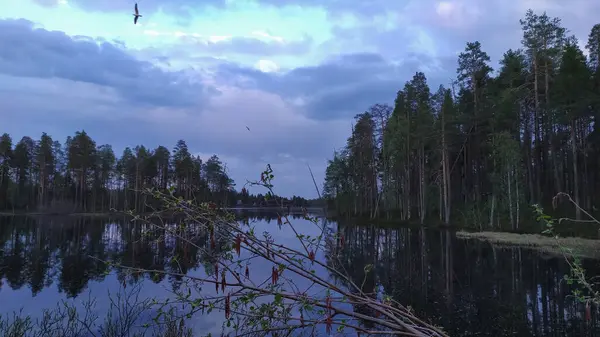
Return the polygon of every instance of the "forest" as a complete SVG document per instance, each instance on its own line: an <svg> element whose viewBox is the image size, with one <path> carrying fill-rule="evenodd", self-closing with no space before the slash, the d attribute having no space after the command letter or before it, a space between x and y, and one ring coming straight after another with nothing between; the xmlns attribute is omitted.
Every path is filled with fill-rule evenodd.
<svg viewBox="0 0 600 337"><path fill-rule="evenodd" d="M38 141L26 135L13 146L11 135L4 133L0 138L0 212L33 212L63 214L74 213L97 213L111 210L145 212L150 211L154 205L144 190L153 189L163 191L172 190L176 195L198 202L213 202L220 206L266 206L287 205L305 208L309 201L300 197L284 198L274 195L267 199L263 194L251 195L245 187L238 192L232 179L228 175L225 165L216 154L204 162L200 157L191 154L185 141L179 140L171 152L163 145L151 150L141 144L134 148L126 147L120 157L116 156L110 144L99 145L83 130L67 138L63 145L44 132Z"/></svg>
<svg viewBox="0 0 600 337"><path fill-rule="evenodd" d="M492 69L490 58L480 41L468 42L458 58L456 78L449 87L429 88L425 73L418 72L398 91L393 105L375 104L365 112L357 115L345 147L337 151L327 165L324 191L329 207L348 216L391 217L418 222L432 221L469 223L479 228L519 229L526 217L531 217L531 204L548 206L559 192L568 193L583 208L592 211L598 207L600 199L596 193L600 188L600 125L595 122L600 116L600 23L591 28L584 52L579 46L578 41L562 24L560 19L528 10L520 23L522 30L521 47L504 52L497 70ZM569 216L581 218L581 210Z"/></svg>

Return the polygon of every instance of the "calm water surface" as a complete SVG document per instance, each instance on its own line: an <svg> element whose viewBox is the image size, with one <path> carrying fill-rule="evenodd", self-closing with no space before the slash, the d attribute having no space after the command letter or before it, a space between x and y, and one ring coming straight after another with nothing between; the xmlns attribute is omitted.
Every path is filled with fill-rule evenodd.
<svg viewBox="0 0 600 337"><path fill-rule="evenodd" d="M562 278L568 270L562 258L544 255L533 250L521 248L498 248L482 242L458 239L449 231L401 228L395 229L372 226L356 226L328 223L344 232L346 242L339 258L354 282L360 284L364 278L363 266L374 264L374 273L366 279L366 289L380 289L413 308L424 317L443 327L452 336L600 336L596 308L587 320L584 308L569 297L570 290ZM61 299L80 303L91 296L96 298L96 311L101 312L109 307L107 292L116 293L123 282L134 284L133 276L107 269L102 260L148 269L182 271L192 275L204 272L205 264L198 251L173 238L160 241L140 240L139 228L124 219L59 217L0 217L0 314L23 310L24 314L39 317L43 308L53 308ZM142 281L142 295L165 298L182 285L181 279L170 277L153 278L148 275L137 275ZM258 233L268 230L278 242L288 245L299 244L290 229L279 229L273 215L252 213ZM219 333L223 318L205 316L194 316L192 327L197 331ZM304 234L318 235L318 229L301 218L295 218L294 223ZM590 277L600 276L600 261L586 260L584 265ZM271 265L252 265L252 273L269 273ZM316 256L324 262L330 260L332 246ZM177 262L173 262L172 256L178 256Z"/></svg>

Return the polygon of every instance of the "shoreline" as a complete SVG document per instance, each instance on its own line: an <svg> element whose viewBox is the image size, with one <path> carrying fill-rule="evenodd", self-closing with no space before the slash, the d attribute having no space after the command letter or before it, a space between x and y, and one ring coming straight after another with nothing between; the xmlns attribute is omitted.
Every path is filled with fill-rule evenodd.
<svg viewBox="0 0 600 337"><path fill-rule="evenodd" d="M43 212L14 212L16 213L8 212L0 212L0 216L47 216L51 217L58 216L66 216L97 217L108 216L123 215L127 215L123 212L101 212L77 213L79 212L71 213L65 213Z"/></svg>
<svg viewBox="0 0 600 337"><path fill-rule="evenodd" d="M570 253L568 249L572 250L572 254L583 258L600 259L600 239L592 239L580 237L560 237L556 238L539 234L533 234L506 232L487 231L479 232L471 232L457 228L456 235L457 239L462 240L475 240L488 243L499 248L506 248L517 247L533 249L555 256L562 256ZM123 211L117 211L115 212L90 212L84 213L80 212L68 213L46 212L0 212L0 216L29 216L34 217L38 216L55 217L103 217L130 216ZM282 207L229 207L224 209L231 211L270 212L282 210ZM322 211L320 207L309 207L305 209L309 212ZM294 207L290 209L290 213L296 213L301 211L303 207ZM430 226L440 230L449 228L441 226Z"/></svg>
<svg viewBox="0 0 600 337"><path fill-rule="evenodd" d="M81 212L63 213L48 211L50 212L6 212L0 211L0 216L106 216L129 215L122 211L116 211L112 212L108 211L104 212ZM223 209L231 211L261 211L270 212L282 210L287 212L288 208L274 207L228 207ZM303 207L290 207L290 213L298 213L302 211ZM321 211L321 208L317 207L306 207L307 212Z"/></svg>
<svg viewBox="0 0 600 337"><path fill-rule="evenodd" d="M477 240L490 243L491 245L503 248L517 247L534 249L548 254L560 256L571 253L566 250L571 249L573 255L584 258L596 259L600 259L600 240L591 239L576 237L560 237L556 238L539 234L521 234L505 232L493 232L489 231L479 232L456 231L457 238L463 240Z"/></svg>

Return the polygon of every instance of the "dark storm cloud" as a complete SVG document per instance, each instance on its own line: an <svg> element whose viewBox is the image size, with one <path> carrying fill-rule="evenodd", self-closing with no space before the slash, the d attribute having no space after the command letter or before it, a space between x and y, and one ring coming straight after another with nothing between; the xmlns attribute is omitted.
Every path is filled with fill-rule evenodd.
<svg viewBox="0 0 600 337"><path fill-rule="evenodd" d="M128 54L120 45L105 41L97 41L88 37L71 37L62 32L35 28L33 24L26 20L0 20L0 46L10 46L10 48L0 48L0 74L22 77L43 78L58 78L99 85L117 91L122 99L145 105L184 107L193 105L204 99L211 89L197 84L191 84L186 76L182 73L165 72L147 62L140 61Z"/></svg>

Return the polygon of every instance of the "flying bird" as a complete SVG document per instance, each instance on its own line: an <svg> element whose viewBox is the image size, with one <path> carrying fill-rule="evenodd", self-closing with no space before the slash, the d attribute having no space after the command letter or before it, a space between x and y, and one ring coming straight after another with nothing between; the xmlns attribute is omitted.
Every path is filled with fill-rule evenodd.
<svg viewBox="0 0 600 337"><path fill-rule="evenodd" d="M140 16L141 17L143 16L139 14L138 5L136 2L134 9L135 11L134 15L133 13L134 19L134 24L137 24L137 22Z"/></svg>
<svg viewBox="0 0 600 337"><path fill-rule="evenodd" d="M246 127L249 132L250 130L250 129L247 125Z"/></svg>

